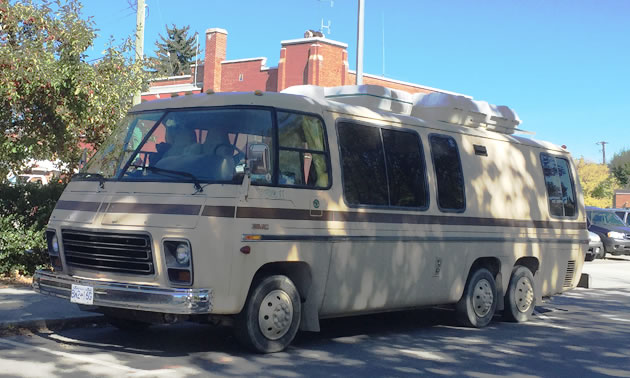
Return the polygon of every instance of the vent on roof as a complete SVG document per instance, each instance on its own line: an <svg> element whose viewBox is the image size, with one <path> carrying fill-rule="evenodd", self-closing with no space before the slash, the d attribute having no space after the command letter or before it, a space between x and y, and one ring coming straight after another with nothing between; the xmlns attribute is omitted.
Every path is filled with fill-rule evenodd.
<svg viewBox="0 0 630 378"><path fill-rule="evenodd" d="M501 106L490 104L484 101L477 101L465 96L438 92L428 94L418 93L412 95L408 92L375 85L344 86L334 87L322 87L310 85L289 87L281 92L285 93L303 95L314 99L334 101L351 105L362 106L373 110L413 116L428 121L435 121L464 126L482 128L506 134L513 134L521 121L515 112L507 106Z"/></svg>

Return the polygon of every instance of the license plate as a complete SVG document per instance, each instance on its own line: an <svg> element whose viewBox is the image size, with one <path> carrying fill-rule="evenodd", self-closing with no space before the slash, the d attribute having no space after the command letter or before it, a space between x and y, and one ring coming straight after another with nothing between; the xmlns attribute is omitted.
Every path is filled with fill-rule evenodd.
<svg viewBox="0 0 630 378"><path fill-rule="evenodd" d="M73 284L71 290L71 296L70 301L73 303L92 305L93 303L93 287L89 286L77 285Z"/></svg>

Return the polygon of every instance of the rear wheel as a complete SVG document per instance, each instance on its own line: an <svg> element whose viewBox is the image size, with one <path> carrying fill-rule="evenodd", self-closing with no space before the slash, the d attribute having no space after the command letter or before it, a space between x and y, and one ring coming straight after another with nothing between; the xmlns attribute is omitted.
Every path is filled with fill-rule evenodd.
<svg viewBox="0 0 630 378"><path fill-rule="evenodd" d="M524 322L530 319L535 307L535 299L534 280L532 272L527 268L523 266L516 266L513 270L505 297L504 312L504 318L509 321L518 322Z"/></svg>
<svg viewBox="0 0 630 378"><path fill-rule="evenodd" d="M456 306L457 318L460 324L469 327L475 327L479 328L484 327L489 324L493 317L496 309L497 301L497 294L495 281L490 271L484 268L480 268L471 274L468 279L462 297Z"/></svg>
<svg viewBox="0 0 630 378"><path fill-rule="evenodd" d="M270 353L282 351L292 342L298 330L301 316L301 304L299 294L294 284L288 277L281 275L275 275L264 278L251 290L244 307L240 314L236 317L235 334L237 338L243 345L260 353Z"/></svg>

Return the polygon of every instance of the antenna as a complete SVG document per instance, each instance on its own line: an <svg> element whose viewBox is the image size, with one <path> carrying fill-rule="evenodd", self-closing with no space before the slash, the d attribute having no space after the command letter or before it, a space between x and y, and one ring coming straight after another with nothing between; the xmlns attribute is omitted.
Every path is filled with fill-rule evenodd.
<svg viewBox="0 0 630 378"><path fill-rule="evenodd" d="M329 19L327 25L324 25L324 21L322 17L321 22L320 32L324 33L324 29L327 29L327 34L331 34L331 28L330 30L331 22Z"/></svg>

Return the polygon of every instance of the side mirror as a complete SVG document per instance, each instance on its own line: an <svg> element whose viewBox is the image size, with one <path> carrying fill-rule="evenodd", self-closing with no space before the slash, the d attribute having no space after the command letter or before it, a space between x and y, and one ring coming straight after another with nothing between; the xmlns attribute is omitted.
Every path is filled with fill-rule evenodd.
<svg viewBox="0 0 630 378"><path fill-rule="evenodd" d="M254 143L249 146L248 156L247 158L249 167L251 174L258 175L267 175L270 170L269 148L266 144L260 143Z"/></svg>

